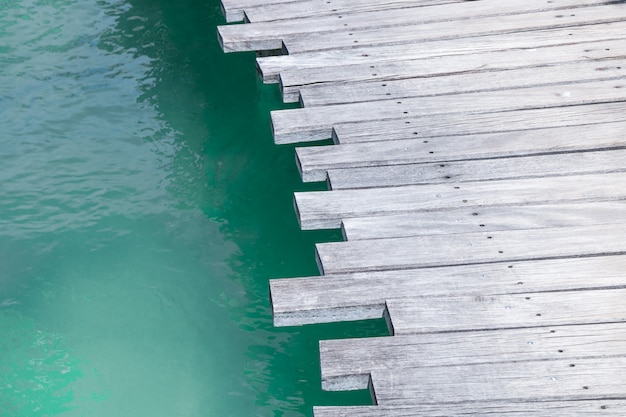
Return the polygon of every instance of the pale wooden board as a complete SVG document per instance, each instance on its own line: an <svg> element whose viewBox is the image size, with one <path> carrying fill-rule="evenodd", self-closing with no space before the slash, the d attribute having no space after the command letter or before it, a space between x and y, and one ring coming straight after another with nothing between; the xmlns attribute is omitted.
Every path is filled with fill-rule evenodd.
<svg viewBox="0 0 626 417"><path fill-rule="evenodd" d="M384 81L404 78L429 77L438 77L456 74L503 70L518 68L551 65L563 63L622 57L626 50L626 40L619 39L579 44L548 46L535 49L512 49L464 55L462 60L459 56L448 55L423 59L354 65L339 67L305 68L294 71L285 71L280 74L280 86L284 100L288 102L299 96L300 89L305 86L329 83L379 80Z"/></svg>
<svg viewBox="0 0 626 417"><path fill-rule="evenodd" d="M438 163L399 165L382 165L374 167L332 170L328 172L328 183L332 190L396 186L417 184L460 183L471 181L486 181L493 180L543 177L611 172L621 172L626 170L626 149L591 152L580 152L534 156Z"/></svg>
<svg viewBox="0 0 626 417"><path fill-rule="evenodd" d="M379 405L395 405L424 404L436 405L468 402L465 409L471 409L480 415L484 402L507 400L512 402L525 401L611 399L623 399L626 380L626 357L612 358L544 361L530 362L522 364L511 363L428 368L412 368L373 372L372 377L375 394Z"/></svg>
<svg viewBox="0 0 626 417"><path fill-rule="evenodd" d="M618 324L580 325L522 329L509 329L502 331L483 331L436 334L425 334L361 339L327 340L320 341L320 355L323 390L352 390L367 389L371 371L390 370L403 367L414 368L465 365L485 363L523 362L528 361L598 357L626 356L626 326L623 322Z"/></svg>
<svg viewBox="0 0 626 417"><path fill-rule="evenodd" d="M482 113L526 109L532 109L612 102L626 101L626 80L617 80L584 82L549 86L520 88L512 90L485 92L379 101L298 109L271 111L274 140L278 144L327 139L331 137L333 126L339 123L380 120L400 119L412 116L426 117L432 115L454 113Z"/></svg>
<svg viewBox="0 0 626 417"><path fill-rule="evenodd" d="M299 72L304 69L338 67L335 72L339 74L350 74L340 68L349 65L366 65L379 64L384 62L407 61L421 59L431 59L444 56L455 56L516 49L533 49L542 47L603 41L624 38L623 22L611 23L508 34L497 34L465 39L462 43L457 40L441 40L394 45L374 46L360 46L356 48L263 57L257 58L257 66L264 82L274 83L279 81L279 74L285 73L283 78L288 88L289 72Z"/></svg>
<svg viewBox="0 0 626 417"><path fill-rule="evenodd" d="M301 228L306 229L340 228L342 219L407 213L464 207L471 208L485 206L505 206L584 201L602 201L623 200L626 196L626 173L612 173L548 178L465 183L460 186L444 184L410 186L355 190L345 190L295 193L295 201Z"/></svg>
<svg viewBox="0 0 626 417"><path fill-rule="evenodd" d="M437 143L446 138L454 141L453 137L504 132L516 132L528 136L520 131L533 130L541 134L539 129L568 126L595 125L600 132L593 136L602 136L602 130L613 128L609 125L597 126L599 124L626 121L623 102L617 103L604 103L578 106L475 114L457 114L433 115L426 117L409 117L402 119L383 120L336 124L333 128L333 138L335 143L348 144L390 141L420 138L424 140L438 137ZM586 145L581 145L583 149L589 149ZM456 141L453 147L462 142ZM489 146L495 146L492 142Z"/></svg>
<svg viewBox="0 0 626 417"><path fill-rule="evenodd" d="M561 259L484 264L443 267L336 274L318 277L275 279L270 281L270 286L275 326L287 326L353 320L374 319L384 317L386 299L402 297L436 297L454 295L467 295L514 294L543 291L556 291L580 289L625 287L626 283L626 256L619 255L587 258Z"/></svg>
<svg viewBox="0 0 626 417"><path fill-rule="evenodd" d="M387 309L393 328L394 334L434 333L475 330L495 330L499 329L584 324L626 322L626 289L609 290L499 295L414 298L407 298L387 300Z"/></svg>
<svg viewBox="0 0 626 417"><path fill-rule="evenodd" d="M598 225L467 233L452 235L430 235L342 242L320 243L316 245L319 266L323 274L332 274L393 269L422 268L440 266L557 258L626 253L626 222L622 224Z"/></svg>
<svg viewBox="0 0 626 417"><path fill-rule="evenodd" d="M225 52L270 50L282 48L283 39L294 35L317 34L326 32L368 30L376 28L388 28L395 31L400 26L429 24L438 22L445 23L443 28L450 27L450 22L460 21L465 28L468 19L480 19L505 16L513 14L525 14L554 10L565 15L578 13L580 7L606 5L606 0L559 0L549 4L544 0L528 0L523 3L511 3L503 7L502 3L495 0L483 0L478 3L465 2L441 5L436 7L423 7L423 3L406 1L402 8L389 8L379 2L375 5L375 9L363 11L352 10L348 13L337 14L338 10L335 5L323 2L321 7L330 13L319 17L297 18L278 21L269 21L240 25L218 26L219 41ZM248 9L245 13L249 21L258 21L253 9ZM289 5L281 5L281 10L285 10ZM299 3L292 4L303 10ZM455 33L459 31L458 24ZM535 17L526 17L533 20Z"/></svg>
<svg viewBox="0 0 626 417"><path fill-rule="evenodd" d="M623 58L613 60L567 63L551 66L455 75L432 78L419 78L385 81L356 82L345 84L327 84L307 87L300 90L300 100L304 107L311 107L393 99L405 99L405 98L499 90L565 83L606 79L615 79L626 76L626 66Z"/></svg>
<svg viewBox="0 0 626 417"><path fill-rule="evenodd" d="M297 34L285 36L283 40L286 50L290 53L298 53L334 49L351 48L357 45L392 45L420 41L429 41L439 39L454 39L488 35L498 33L513 33L537 30L597 24L621 21L626 20L626 12L621 4L611 4L607 3L601 6L581 8L569 11L551 11L480 18L464 20L462 26L457 22L440 22L408 25L395 27L391 30L384 28L361 29L351 30L347 28L329 33L317 33Z"/></svg>
<svg viewBox="0 0 626 417"><path fill-rule="evenodd" d="M342 230L346 240L359 240L415 236L435 234L448 234L469 233L479 231L491 231L533 229L549 227L564 227L580 225L626 223L626 200L607 202L587 202L521 206L517 207L484 207L469 209L457 209L386 216L380 216L346 219L342 222Z"/></svg>
<svg viewBox="0 0 626 417"><path fill-rule="evenodd" d="M221 10L227 22L232 22L243 21L245 17L244 9L262 7L266 7L270 5L278 4L282 6L289 3L301 3L296 0L221 0Z"/></svg>
<svg viewBox="0 0 626 417"><path fill-rule="evenodd" d="M407 7L425 6L423 7L437 6L443 4L458 3L465 0L345 0L301 0L296 3L286 4L271 4L266 6L262 5L246 8L246 14L250 22L262 22L288 20L292 20L296 19L303 20L330 15L340 15L370 11L400 9Z"/></svg>
<svg viewBox="0 0 626 417"><path fill-rule="evenodd" d="M479 134L439 137L427 137L418 139L390 140L384 143L378 142L351 143L337 145L296 148L297 165L304 181L326 181L328 171L350 168L362 168L395 165L449 163L453 161L461 161L570 152L620 148L626 146L626 123L621 122L529 130L515 131L515 128L523 127L524 116L529 116L527 120L531 124L532 116L541 112L534 112L528 115L510 114L508 119L511 123L502 127L512 129L512 132ZM592 114L582 111L586 106L580 106L571 113L561 114L546 111L543 116L548 118L552 124L564 124L585 122ZM620 103L606 114L599 114L595 121L603 121L621 117L626 119L626 112L619 112L624 104ZM477 118L474 128L488 131L491 126L485 118ZM438 126L432 129L431 134L445 133L446 120L442 120L442 129ZM439 120L424 120L437 125ZM459 118L452 118L446 123L453 123ZM459 129L468 129L462 125ZM481 128L480 121L485 121Z"/></svg>
<svg viewBox="0 0 626 417"><path fill-rule="evenodd" d="M623 417L626 406L626 400L591 400L587 401L528 402L524 403L503 401L489 401L477 406L471 403L456 404L426 405L366 406L326 406L314 407L314 417L461 417L478 416L527 417Z"/></svg>

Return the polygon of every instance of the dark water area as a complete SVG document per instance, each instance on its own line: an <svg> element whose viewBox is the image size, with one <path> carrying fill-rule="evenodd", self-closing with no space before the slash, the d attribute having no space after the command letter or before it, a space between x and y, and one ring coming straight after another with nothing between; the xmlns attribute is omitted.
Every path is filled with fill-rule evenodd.
<svg viewBox="0 0 626 417"><path fill-rule="evenodd" d="M277 86L262 86L255 72L254 54L224 55L216 42L215 25L224 23L217 1L79 0L0 0L0 417L125 417L310 416L312 405L368 404L368 393L325 393L320 390L318 339L385 334L384 322L373 322L280 329L272 327L268 278L315 275L314 241L340 240L339 232L300 232L291 202L294 190L322 189L320 185L302 185L293 158L293 148L273 145L268 111L282 107Z"/></svg>

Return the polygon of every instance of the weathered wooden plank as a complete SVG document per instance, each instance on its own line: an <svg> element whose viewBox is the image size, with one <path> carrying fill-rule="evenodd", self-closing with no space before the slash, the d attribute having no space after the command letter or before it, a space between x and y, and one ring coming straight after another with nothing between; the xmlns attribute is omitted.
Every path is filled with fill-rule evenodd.
<svg viewBox="0 0 626 417"><path fill-rule="evenodd" d="M485 181L503 179L529 178L626 171L626 148L612 151L584 152L492 159L439 163L399 165L381 165L373 167L342 169L328 171L328 183L332 190L396 186L417 184L460 183L471 181Z"/></svg>
<svg viewBox="0 0 626 417"><path fill-rule="evenodd" d="M392 119L399 119L411 116L426 117L430 115L453 113L484 113L513 110L545 108L587 104L626 101L626 80L594 81L550 86L532 87L501 91L493 91L452 95L411 98L399 100L386 100L371 102L274 111L271 113L275 143L292 143L313 138L320 139L331 138L333 126L338 123Z"/></svg>
<svg viewBox="0 0 626 417"><path fill-rule="evenodd" d="M626 358L612 358L545 361L530 362L522 364L509 363L429 368L411 368L372 372L373 389L380 405L436 404L473 403L473 415L482 414L483 402L506 400L513 402L561 400L624 399L624 385L626 381Z"/></svg>
<svg viewBox="0 0 626 417"><path fill-rule="evenodd" d="M283 6L288 3L300 3L296 0L221 0L221 10L227 22L232 22L243 21L245 17L244 9L260 7L266 7L271 4L279 4Z"/></svg>
<svg viewBox="0 0 626 417"><path fill-rule="evenodd" d="M512 132L436 137L427 136L419 139L391 140L385 143L375 142L353 143L339 145L296 148L297 165L304 181L326 181L328 171L350 168L362 168L395 165L447 163L454 161L461 161L519 156L524 156L620 148L626 146L626 123L622 122L542 129L515 131L516 127L522 127L525 119L516 114L508 114L511 124L500 127L512 129ZM584 123L591 114L581 111L586 106L582 106L573 112L559 115L548 111L543 115L552 123L575 123L578 116L578 122ZM626 119L626 112L618 113L623 104L619 104L604 115L599 114L596 122L614 118ZM482 129L487 130L491 126L485 118L478 118L475 129L481 129L479 122L486 121ZM444 129L437 126L429 134L445 133ZM442 121L444 127L458 119L452 118L449 122ZM438 120L424 120L435 124L439 124ZM531 124L533 112L528 119ZM459 129L468 129L462 125Z"/></svg>
<svg viewBox="0 0 626 417"><path fill-rule="evenodd" d="M301 19L304 20L329 15L342 15L349 13L383 10L401 9L407 7L426 6L435 6L443 4L458 3L466 0L356 0L321 0L301 0L293 4L274 4L266 6L257 6L246 8L246 14L250 22L262 22Z"/></svg>
<svg viewBox="0 0 626 417"><path fill-rule="evenodd" d="M350 12L338 14L337 4L320 2L317 9L326 14L318 17L298 18L276 21L267 21L242 25L218 26L219 41L225 52L242 51L257 51L283 48L283 40L294 35L315 34L349 30L353 32L358 30L380 28L397 28L402 26L441 23L449 32L456 33L460 30L458 26L452 31L450 22L463 21L463 32L468 19L481 19L506 16L514 14L528 14L556 10L568 14L577 13L580 7L606 5L606 0L560 0L550 3L543 0L528 0L523 3L509 3L506 7L494 0L483 0L479 3L470 3L466 2L445 4L435 7L424 7L422 2L405 1L402 8L389 8L377 3L374 9L362 11L351 8ZM255 9L247 9L246 15L250 21L256 21ZM281 12L289 7L289 3L281 6ZM302 10L301 4L296 3L297 9ZM256 10L267 11L266 7ZM526 20L536 20L533 16ZM270 17L266 13L264 18Z"/></svg>
<svg viewBox="0 0 626 417"><path fill-rule="evenodd" d="M455 417L482 416L519 417L523 416L530 417L622 417L626 406L626 400L590 400L586 401L525 402L491 401L482 404L478 407L474 404L464 404L411 405L379 406L326 406L314 407L314 417Z"/></svg>
<svg viewBox="0 0 626 417"><path fill-rule="evenodd" d="M304 86L328 83L380 80L384 81L405 78L417 78L438 77L455 74L484 72L546 65L569 62L588 61L623 56L626 50L626 40L619 39L568 45L555 45L532 49L509 49L464 55L462 60L459 56L451 55L436 56L426 59L421 59L352 65L337 67L303 68L295 71L285 71L280 74L280 86L284 101L292 101L299 96L299 90Z"/></svg>
<svg viewBox="0 0 626 417"><path fill-rule="evenodd" d="M626 357L626 327L624 323L564 326L523 329L508 329L504 331L483 331L437 334L424 334L360 339L326 340L320 341L320 353L322 380L322 387L326 390L352 390L367 389L371 371L398 369L404 367L415 368L466 365L488 363L525 362L529 361L599 357Z"/></svg>
<svg viewBox="0 0 626 417"><path fill-rule="evenodd" d="M595 125L598 130L611 129L611 125L597 126L601 124L624 121L624 103L618 103L604 103L576 106L475 114L458 114L435 115L427 117L409 117L401 119L339 123L333 126L333 138L335 143L348 144L402 140L419 138L430 140L423 143L439 143L446 138L456 141L454 147L463 142L451 137L506 132L518 132L528 137L520 131L533 130L540 133L542 129L569 126ZM431 141L430 138L437 138L436 142ZM590 149L582 144L582 149ZM496 145L492 142L489 146Z"/></svg>
<svg viewBox="0 0 626 417"><path fill-rule="evenodd" d="M478 73L453 75L444 77L405 79L381 82L379 81L357 82L346 84L328 84L307 87L300 90L300 100L304 107L311 107L393 99L400 99L438 95L469 93L473 92L503 90L526 87L607 79L615 79L626 76L626 66L623 59L614 60L565 63L560 65Z"/></svg>
<svg viewBox="0 0 626 417"><path fill-rule="evenodd" d="M472 296L403 298L387 300L387 308L394 334L434 333L476 330L490 330L584 324L626 322L626 288L606 290L504 295Z"/></svg>
<svg viewBox="0 0 626 417"><path fill-rule="evenodd" d="M563 227L598 224L608 224L626 222L626 201L613 201L611 202L586 202L522 206L516 207L485 207L469 209L458 209L387 216L380 216L345 219L342 225L342 230L346 240L360 240L415 236L435 234L451 234L508 230L535 229L549 227Z"/></svg>
<svg viewBox="0 0 626 417"><path fill-rule="evenodd" d="M557 258L626 253L626 242L621 242L626 234L626 223L620 224L530 229L468 233L452 235L430 235L341 242L322 243L316 244L318 263L322 272L330 274L393 269L420 268L440 266Z"/></svg>
<svg viewBox="0 0 626 417"><path fill-rule="evenodd" d="M533 49L543 47L570 44L587 43L624 38L622 22L611 23L508 34L499 34L470 38L460 42L456 40L439 40L398 45L370 46L365 45L354 48L285 55L262 57L257 58L257 66L264 82L273 83L278 82L280 73L287 72L283 80L289 82L289 71L299 71L309 68L338 67L350 65L366 65L379 64L383 62L406 61L421 59L429 59L450 55L456 56L515 49ZM337 73L345 72L338 68Z"/></svg>
<svg viewBox="0 0 626 417"><path fill-rule="evenodd" d="M419 269L392 270L329 275L320 277L272 279L270 285L275 326L288 326L341 321L383 318L387 299L400 297L435 297L455 295L474 295L511 294L601 288L617 288L626 286L626 256L619 255L587 258L574 258L455 266Z"/></svg>
<svg viewBox="0 0 626 417"><path fill-rule="evenodd" d="M569 12L551 11L480 18L464 20L462 26L455 22L418 23L410 25L394 27L393 31L386 28L360 29L352 30L347 28L329 33L317 33L297 34L285 36L283 40L286 50L290 53L297 53L346 48L351 48L358 44L379 45L389 45L420 41L429 41L439 39L454 39L488 35L498 33L515 33L536 30L571 27L581 25L589 25L622 21L626 18L626 12L620 4L613 4L607 3L602 6L579 8Z"/></svg>
<svg viewBox="0 0 626 417"><path fill-rule="evenodd" d="M340 228L342 219L407 213L466 207L522 205L584 201L602 201L623 200L626 196L626 173L611 173L560 177L551 177L542 179L501 180L486 182L472 182L456 186L445 184L423 185L370 189L295 193L295 202L301 227L305 229L330 228Z"/></svg>

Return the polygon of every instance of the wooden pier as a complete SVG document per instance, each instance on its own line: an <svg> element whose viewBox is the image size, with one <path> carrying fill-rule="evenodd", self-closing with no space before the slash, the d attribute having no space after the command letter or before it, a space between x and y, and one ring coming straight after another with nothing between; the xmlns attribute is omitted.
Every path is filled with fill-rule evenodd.
<svg viewBox="0 0 626 417"><path fill-rule="evenodd" d="M321 341L320 353L323 388L330 390L371 389L375 406L314 408L315 417L427 416L432 417L491 416L626 416L626 1L596 0L222 0L227 21L247 23L220 26L218 36L225 52L258 51L258 72L265 82L279 84L285 102L301 102L302 108L272 112L274 139L279 144L333 139L335 145L298 147L295 158L304 181L327 181L330 191L295 193L295 205L302 229L342 228L346 241L317 244L317 259L322 276L272 280L271 291L275 325L284 326L385 317L392 337Z"/></svg>

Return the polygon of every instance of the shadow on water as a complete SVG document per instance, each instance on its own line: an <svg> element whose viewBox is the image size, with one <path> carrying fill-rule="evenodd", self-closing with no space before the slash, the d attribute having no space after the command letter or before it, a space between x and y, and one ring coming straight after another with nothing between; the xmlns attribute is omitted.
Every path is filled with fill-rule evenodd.
<svg viewBox="0 0 626 417"><path fill-rule="evenodd" d="M340 240L340 232L300 232L292 206L293 191L320 188L301 184L293 158L293 148L273 146L268 111L283 107L276 86L263 86L256 77L253 54L223 55L217 43L214 26L223 22L217 1L93 0L25 0L0 3L0 124L7 127L0 135L0 272L0 417L79 416L110 417L289 416L310 415L312 405L369 403L369 393L323 393L320 388L317 340L387 333L383 321L284 329L272 327L268 288L268 278L316 275L313 242Z"/></svg>

